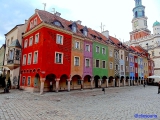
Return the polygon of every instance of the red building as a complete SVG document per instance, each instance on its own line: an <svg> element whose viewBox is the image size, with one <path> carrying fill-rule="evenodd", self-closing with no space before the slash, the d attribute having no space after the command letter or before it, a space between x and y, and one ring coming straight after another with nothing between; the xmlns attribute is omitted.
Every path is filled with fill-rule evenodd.
<svg viewBox="0 0 160 120"><path fill-rule="evenodd" d="M70 79L71 61L71 51L72 33L68 31L68 25L67 21L59 17L61 15L58 13L52 14L45 11L37 10L35 10L35 14L34 14L30 17L28 21L28 25L25 33L23 36L23 44L21 68L21 80L20 84L21 88L27 89L33 91L37 91L41 90L41 92L43 92L43 88L48 91L51 85L53 89L57 92L58 88L63 89L63 86L66 86L68 82L67 80Z"/></svg>

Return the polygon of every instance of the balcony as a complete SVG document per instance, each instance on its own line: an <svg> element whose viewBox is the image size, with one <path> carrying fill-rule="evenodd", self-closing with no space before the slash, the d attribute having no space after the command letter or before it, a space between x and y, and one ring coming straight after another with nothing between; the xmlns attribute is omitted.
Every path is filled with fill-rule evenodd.
<svg viewBox="0 0 160 120"><path fill-rule="evenodd" d="M20 66L20 60L17 60L13 59L15 60L11 59L13 60L9 59L7 61L7 65L4 65L7 67L11 70L15 69Z"/></svg>

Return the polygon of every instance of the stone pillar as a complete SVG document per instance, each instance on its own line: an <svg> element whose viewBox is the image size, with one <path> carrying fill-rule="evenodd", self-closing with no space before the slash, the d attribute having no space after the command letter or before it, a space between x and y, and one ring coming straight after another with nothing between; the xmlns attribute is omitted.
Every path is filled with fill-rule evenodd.
<svg viewBox="0 0 160 120"><path fill-rule="evenodd" d="M68 80L68 93L70 90L70 80Z"/></svg>
<svg viewBox="0 0 160 120"><path fill-rule="evenodd" d="M40 80L41 84L40 89L40 94L42 95L44 90L44 86L45 78L41 78Z"/></svg>
<svg viewBox="0 0 160 120"><path fill-rule="evenodd" d="M130 87L130 79L128 79L128 84Z"/></svg>
<svg viewBox="0 0 160 120"><path fill-rule="evenodd" d="M108 87L108 79L106 79L106 87Z"/></svg>
<svg viewBox="0 0 160 120"><path fill-rule="evenodd" d="M125 85L125 81L127 80L123 79L124 81L124 87Z"/></svg>
<svg viewBox="0 0 160 120"><path fill-rule="evenodd" d="M102 83L102 80L100 79L98 79L99 83L99 87L101 87Z"/></svg>
<svg viewBox="0 0 160 120"><path fill-rule="evenodd" d="M81 90L83 90L84 86L84 82L85 81L81 80Z"/></svg>
<svg viewBox="0 0 160 120"><path fill-rule="evenodd" d="M59 88L59 80L61 79L57 79L56 82L56 92L58 92Z"/></svg>
<svg viewBox="0 0 160 120"><path fill-rule="evenodd" d="M115 79L113 79L113 87L115 87Z"/></svg>
<svg viewBox="0 0 160 120"><path fill-rule="evenodd" d="M120 79L118 79L119 86L120 88Z"/></svg>
<svg viewBox="0 0 160 120"><path fill-rule="evenodd" d="M90 78L91 84L91 89L93 89L93 81L95 80L91 79Z"/></svg>

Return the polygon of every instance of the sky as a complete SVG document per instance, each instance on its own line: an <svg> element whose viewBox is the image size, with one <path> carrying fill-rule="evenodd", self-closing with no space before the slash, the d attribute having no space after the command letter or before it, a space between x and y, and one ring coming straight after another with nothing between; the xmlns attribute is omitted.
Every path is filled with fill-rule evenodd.
<svg viewBox="0 0 160 120"><path fill-rule="evenodd" d="M46 7L45 10L49 12L53 12L53 8L57 11L61 13L61 17L65 19L75 21L80 20L82 21L82 25L86 26L95 30L101 32L101 21L104 26L104 30L108 30L110 35L117 38L121 41L128 41L130 37L129 32L133 31L132 30L132 26L131 22L133 18L133 13L132 11L135 6L135 4L134 0L1 0L0 7L0 46L5 43L5 37L4 35L18 24L23 24L30 16L34 14L36 8L42 10L44 10L44 5L41 3L46 3ZM156 20L160 22L160 0L142 0L142 4L146 7L145 10L145 14L148 18L148 28L152 33L152 28L153 24Z"/></svg>

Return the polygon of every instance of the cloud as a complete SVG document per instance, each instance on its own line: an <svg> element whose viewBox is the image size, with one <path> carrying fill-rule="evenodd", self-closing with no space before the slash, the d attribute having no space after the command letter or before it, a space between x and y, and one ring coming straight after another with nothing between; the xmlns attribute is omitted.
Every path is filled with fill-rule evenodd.
<svg viewBox="0 0 160 120"><path fill-rule="evenodd" d="M74 21L79 20L81 20L83 25L85 25L100 32L101 30L100 28L101 22L105 25L104 29L109 30L109 34L118 38L120 38L125 41L129 40L129 34L132 30L132 24L131 22L133 18L133 14L132 10L135 6L134 0L80 0L82 1L74 0L22 0L24 1L15 0L14 2L8 3L8 7L6 6L8 9L4 9L3 11L0 10L1 13L0 18L5 18L2 20L0 19L0 23L5 24L5 27L3 24L3 31L5 31L6 32L17 24L25 23L24 22L24 20L29 18L30 16L34 14L34 9L38 8L39 9L44 9L44 7L42 3L46 3L46 11L50 12L54 10L52 8L61 13L61 17L65 18L65 19ZM152 26L154 21L159 20L160 22L160 1L158 0L142 0L143 5L146 6L145 13L148 18L148 27L152 32ZM1 24L0 27L0 31L2 27L2 25ZM3 3L4 6L7 3ZM2 22L5 21L5 23Z"/></svg>

